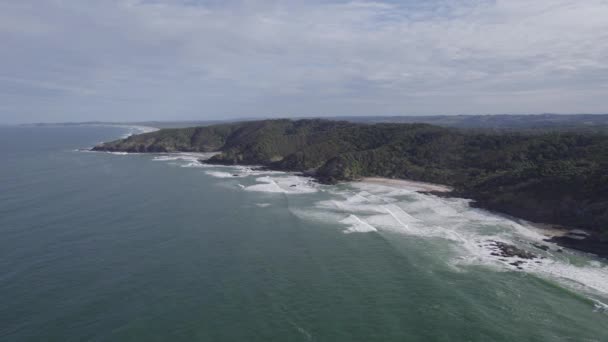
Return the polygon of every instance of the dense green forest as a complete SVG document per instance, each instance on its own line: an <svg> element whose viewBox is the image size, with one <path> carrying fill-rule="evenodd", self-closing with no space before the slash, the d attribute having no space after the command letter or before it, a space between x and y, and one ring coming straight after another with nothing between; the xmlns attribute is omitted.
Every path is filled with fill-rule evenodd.
<svg viewBox="0 0 608 342"><path fill-rule="evenodd" d="M603 239L608 239L608 136L604 134L556 132L535 133L509 132L473 132L422 124L397 124L393 123L361 124L343 121L311 120L266 120L180 129L165 129L103 144L93 149L105 151L154 152L194 151L198 152L221 151L209 163L263 165L274 169L305 172L326 183L376 176L433 182L450 185L455 188L454 195L472 198L478 206L531 220L593 230Z"/></svg>

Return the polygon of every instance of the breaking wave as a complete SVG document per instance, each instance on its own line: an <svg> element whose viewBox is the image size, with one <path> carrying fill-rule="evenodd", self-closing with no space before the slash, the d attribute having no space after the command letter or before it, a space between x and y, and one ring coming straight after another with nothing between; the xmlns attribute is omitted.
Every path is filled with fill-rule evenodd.
<svg viewBox="0 0 608 342"><path fill-rule="evenodd" d="M390 232L413 236L418 238L447 241L452 248L453 253L446 255L445 263L460 268L470 265L486 265L498 270L526 272L535 274L545 278L555 279L571 288L605 296L608 292L608 266L598 260L591 260L586 256L574 251L566 251L554 244L543 241L549 237L529 223L500 216L487 211L470 207L468 199L442 198L413 191L375 184L352 183L348 190L331 190L332 199L319 201L313 206L320 212L344 215L336 219L338 224L345 225L344 233ZM537 256L532 260L516 256L505 257L497 253L496 241L514 246ZM547 251L536 248L540 245L547 246ZM300 217L316 217L309 214ZM326 219L330 217L317 213Z"/></svg>

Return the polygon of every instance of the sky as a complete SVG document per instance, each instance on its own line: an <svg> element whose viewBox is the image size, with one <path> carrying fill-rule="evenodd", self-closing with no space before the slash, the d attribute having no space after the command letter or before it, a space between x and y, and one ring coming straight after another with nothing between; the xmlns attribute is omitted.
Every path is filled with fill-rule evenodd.
<svg viewBox="0 0 608 342"><path fill-rule="evenodd" d="M257 117L334 116L343 115L404 115L528 113L608 113L608 0L517 0L287 1L171 0L0 0L0 123L87 121L200 120Z"/></svg>

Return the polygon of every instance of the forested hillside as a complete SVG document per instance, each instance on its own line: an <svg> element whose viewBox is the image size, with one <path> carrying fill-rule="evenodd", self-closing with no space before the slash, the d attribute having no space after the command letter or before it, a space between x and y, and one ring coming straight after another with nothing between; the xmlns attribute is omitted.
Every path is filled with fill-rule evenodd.
<svg viewBox="0 0 608 342"><path fill-rule="evenodd" d="M479 206L539 222L553 223L594 230L608 240L608 135L581 133L491 133L467 132L424 124L359 124L342 121L310 120L267 120L182 129L166 129L100 145L94 150L138 152L219 151L208 163L264 165L274 169L306 172L327 183L373 176L400 178L448 184L455 188L455 195L473 198Z"/></svg>
<svg viewBox="0 0 608 342"><path fill-rule="evenodd" d="M524 115L505 114L501 115L448 115L426 116L378 116L348 117L343 119L353 122L366 123L425 123L439 126L475 130L517 131L531 133L540 133L548 131L590 133L608 133L608 114L530 114Z"/></svg>

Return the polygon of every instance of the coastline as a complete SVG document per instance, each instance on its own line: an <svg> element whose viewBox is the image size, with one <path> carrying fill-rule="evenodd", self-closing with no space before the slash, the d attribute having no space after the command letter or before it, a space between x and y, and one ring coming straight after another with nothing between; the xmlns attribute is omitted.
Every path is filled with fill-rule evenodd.
<svg viewBox="0 0 608 342"><path fill-rule="evenodd" d="M99 125L92 125L95 126L116 127L124 128L129 129L132 131L128 133L122 138L126 138L129 137L133 135L149 133L154 132L160 130L159 128L149 126L127 125L110 125L103 124Z"/></svg>
<svg viewBox="0 0 608 342"><path fill-rule="evenodd" d="M479 208L500 216L507 217L515 221L522 221L546 237L545 241L556 244L561 247L595 255L599 257L608 259L608 243L600 240L598 236L592 231L582 229L574 227L565 227L558 224L535 222L522 217L514 216L502 211L488 208L479 202L473 201L470 206ZM456 189L446 185L433 183L401 179L378 177L363 177L353 181L406 189L437 196L452 198L467 198L459 195ZM302 175L312 177L317 183L324 183L320 179L313 174L309 174L296 170L275 169L266 165L258 165L259 168L268 170L298 173ZM207 160L198 159L199 163L214 165L228 165L253 166L250 164L219 163L216 161L210 162ZM577 230L584 230L587 234L584 239L571 238L570 232ZM157 128L140 126L125 126L123 127L142 129L158 130ZM142 153L159 153L157 152L147 151ZM181 153L177 151L164 153ZM95 151L95 147L91 150Z"/></svg>
<svg viewBox="0 0 608 342"><path fill-rule="evenodd" d="M130 125L126 125L124 126L119 126L121 127L130 128L134 128L140 130L140 134L154 132L160 130L160 128L149 126L144 126Z"/></svg>
<svg viewBox="0 0 608 342"><path fill-rule="evenodd" d="M38 127L81 127L85 126L90 127L116 127L130 129L134 129L138 131L132 134L140 134L154 132L160 130L160 128L151 126L138 125L134 125L118 123L73 123L75 124L67 123L52 123L48 124L23 124L18 126L29 127L27 126Z"/></svg>
<svg viewBox="0 0 608 342"><path fill-rule="evenodd" d="M553 243L560 247L591 254L608 259L608 253L598 252L597 241L592 238L577 240L569 238L569 233L573 231L581 231L581 228L571 227L567 227L556 224L528 221L524 218L515 216L502 212L485 208L482 206L471 206L511 220L519 223L523 223L532 229L537 233L546 237L545 242ZM431 195L448 198L466 199L465 197L459 196L453 187L442 184L411 180L394 178L376 177L363 177L359 179L348 182L364 183L384 186L399 189L411 190L423 194ZM279 170L263 165L209 163L207 159L198 159L198 163L221 166L245 166L261 170L278 171L306 177L311 177L316 182L322 184L317 177L313 175L291 170ZM594 233L587 230L582 230L588 233L588 237L593 237Z"/></svg>

